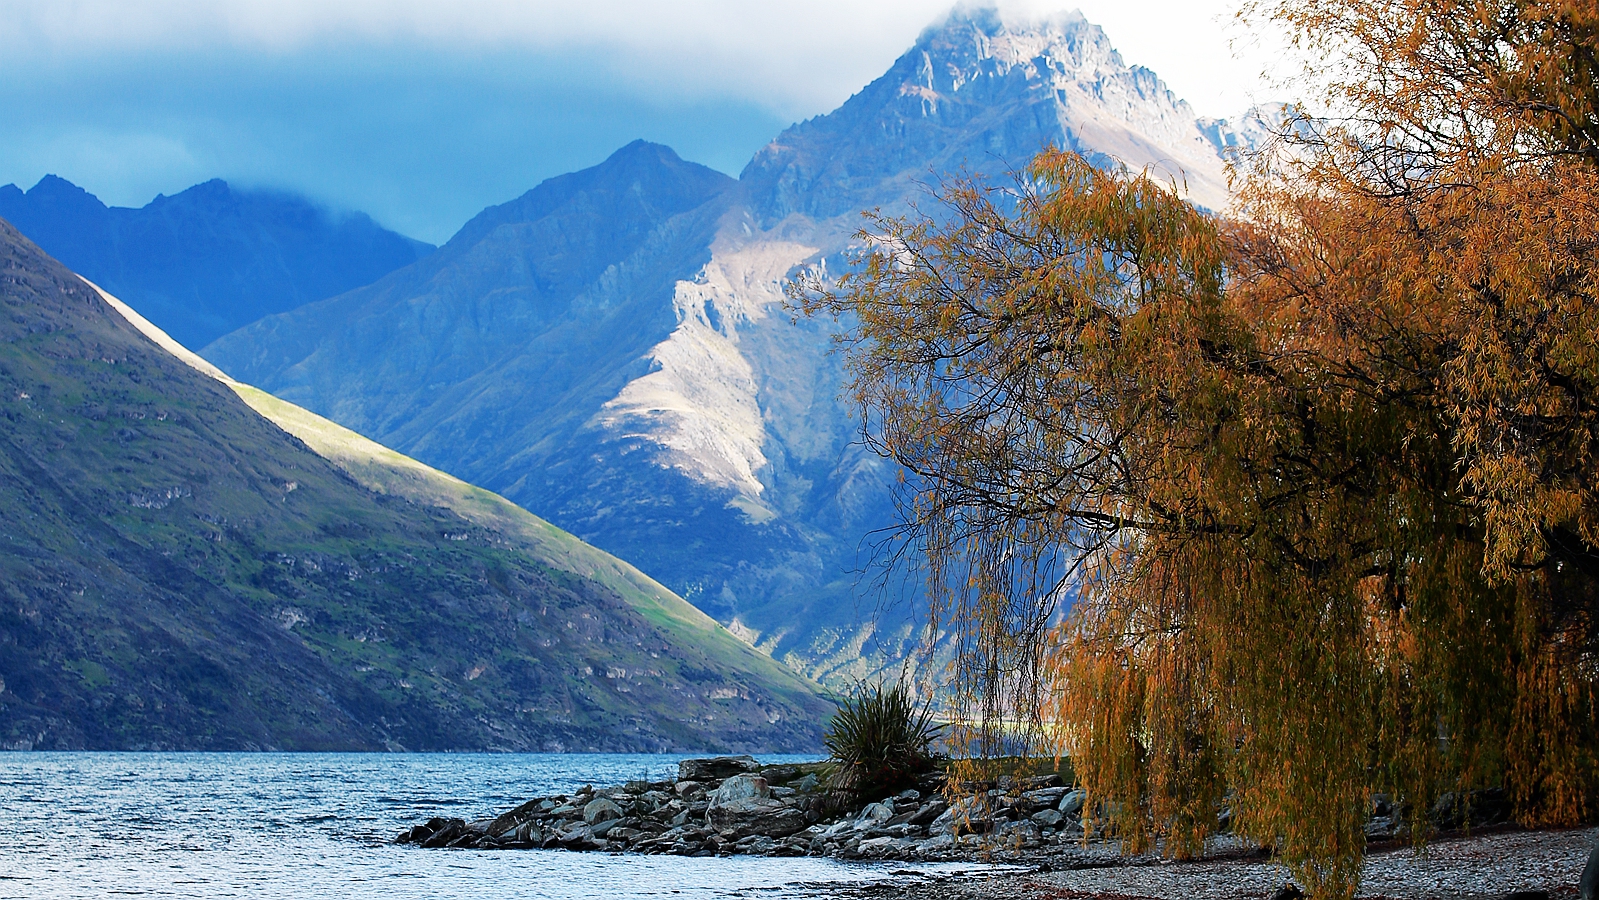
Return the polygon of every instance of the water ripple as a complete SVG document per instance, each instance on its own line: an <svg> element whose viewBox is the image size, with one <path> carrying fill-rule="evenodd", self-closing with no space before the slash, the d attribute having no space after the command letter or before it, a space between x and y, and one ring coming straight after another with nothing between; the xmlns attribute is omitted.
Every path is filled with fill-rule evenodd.
<svg viewBox="0 0 1599 900"><path fill-rule="evenodd" d="M497 900L575 900L670 897L680 900L816 897L829 885L889 877L889 867L813 859L647 857L543 851L425 851L386 843L399 830L435 813L470 818L496 814L528 797L673 773L680 756L626 754L233 754L0 753L0 898L62 900L119 895L196 898L335 898L339 900ZM796 761L810 757L770 757L771 761Z"/></svg>

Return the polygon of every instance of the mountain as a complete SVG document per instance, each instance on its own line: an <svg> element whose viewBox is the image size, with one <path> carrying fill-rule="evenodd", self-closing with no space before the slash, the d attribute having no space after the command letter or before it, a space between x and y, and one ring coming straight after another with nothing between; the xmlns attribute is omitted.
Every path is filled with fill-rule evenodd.
<svg viewBox="0 0 1599 900"><path fill-rule="evenodd" d="M54 257L129 302L184 345L198 347L255 320L364 285L431 252L434 247L381 228L363 213L337 214L294 195L267 191L238 191L219 179L205 182L170 197L160 196L140 209L108 207L91 194L61 178L48 175L25 193L13 184L0 187L0 214Z"/></svg>
<svg viewBox="0 0 1599 900"><path fill-rule="evenodd" d="M659 227L683 213L703 207L735 184L732 178L680 159L667 148L639 141L623 148L600 166L549 180L514 201L482 211L435 253L370 285L286 316L274 317L200 352L208 358L226 358L228 372L252 372L246 379L288 399L315 398L314 410L424 459L431 445L485 460L535 443L540 432L581 427L577 412L604 401L626 382L630 366L642 373L641 355L675 326L670 307L660 302L678 278L689 277L708 255L703 245L715 229L714 217L688 218L663 232ZM326 330L303 327L314 320L324 322ZM618 265L637 256L630 269Z"/></svg>
<svg viewBox="0 0 1599 900"><path fill-rule="evenodd" d="M1223 153L1237 144L1237 130L1224 120L1201 119L1148 68L1127 66L1101 29L1073 11L1042 19L1006 19L995 8L962 6L931 28L882 75L831 113L791 127L756 155L740 176L766 227L796 213L815 220L854 216L859 210L904 203L942 175L963 171L996 175L1023 168L1046 143L1077 152L1098 165L1146 169L1161 180L1174 180L1193 203L1216 211L1226 206L1228 191Z"/></svg>
<svg viewBox="0 0 1599 900"><path fill-rule="evenodd" d="M508 503L216 371L117 300L83 281L0 221L0 560L0 746L37 749L814 750L829 706L805 680L756 652L641 572Z"/></svg>
<svg viewBox="0 0 1599 900"><path fill-rule="evenodd" d="M1218 210L1228 202L1224 153L1244 139L1228 122L1200 119L1147 69L1126 66L1100 30L1075 13L1042 19L1007 19L992 9L961 7L930 29L887 72L831 113L793 126L760 151L733 184L705 176L704 196L668 191L691 167L664 148L632 145L597 167L566 177L584 185L581 205L494 215L495 230L471 224L434 255L371 286L242 328L202 351L219 366L452 473L487 486L599 547L626 557L757 647L823 683L842 684L903 660L919 636L915 580L889 580L901 593L883 590L863 573L879 529L892 524L893 468L861 449L842 391L841 359L831 351L829 322L795 321L783 305L783 283L797 271L843 265L865 209L904 212L944 172L1003 177L1049 143L1074 149L1102 164L1147 169L1179 186L1198 205ZM515 236L591 217L640 223L636 241L597 240L575 227L585 245L532 243ZM544 288L539 272L575 255L591 263L556 296ZM681 206L651 199L659 193L680 198ZM527 195L555 190L558 178Z"/></svg>

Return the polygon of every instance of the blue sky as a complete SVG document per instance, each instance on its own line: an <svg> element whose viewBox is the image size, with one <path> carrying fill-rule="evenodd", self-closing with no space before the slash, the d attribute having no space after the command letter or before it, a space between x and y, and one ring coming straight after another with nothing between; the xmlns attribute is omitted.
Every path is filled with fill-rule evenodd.
<svg viewBox="0 0 1599 900"><path fill-rule="evenodd" d="M114 205L139 205L212 177L300 192L333 206L368 212L385 225L439 243L482 207L510 199L552 175L591 165L636 137L667 143L684 156L735 175L753 153L791 122L829 111L884 70L952 0L675 0L108 0L0 0L0 100L11 113L0 139L0 181L28 187L48 172L69 179ZM1035 11L1077 7L1103 27L1129 62L1150 66L1203 115L1231 115L1264 97L1261 58L1249 33L1230 21L1236 2L1007 0L1005 5Z"/></svg>

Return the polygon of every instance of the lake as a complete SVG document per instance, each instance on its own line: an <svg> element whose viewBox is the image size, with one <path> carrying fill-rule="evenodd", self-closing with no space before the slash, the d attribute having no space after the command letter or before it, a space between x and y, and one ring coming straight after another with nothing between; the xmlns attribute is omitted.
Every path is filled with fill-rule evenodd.
<svg viewBox="0 0 1599 900"><path fill-rule="evenodd" d="M434 815L472 818L496 814L532 796L571 792L587 782L598 786L674 774L680 755L618 754L392 754L64 753L0 752L0 898L81 898L115 896L254 898L427 898L431 900L515 898L565 899L670 897L679 900L756 896L776 899L827 896L829 886L882 879L905 864L874 865L815 858L694 858L543 851L428 851L387 843L402 829ZM770 755L762 762L801 762L817 758ZM920 872L972 867L914 866Z"/></svg>

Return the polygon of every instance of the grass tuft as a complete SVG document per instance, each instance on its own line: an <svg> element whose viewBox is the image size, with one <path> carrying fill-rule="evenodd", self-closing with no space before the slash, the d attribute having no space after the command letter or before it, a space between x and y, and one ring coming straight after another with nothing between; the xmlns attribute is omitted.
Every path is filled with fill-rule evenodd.
<svg viewBox="0 0 1599 900"><path fill-rule="evenodd" d="M859 684L852 695L842 700L824 735L824 743L837 767L828 785L836 805L852 807L877 800L916 784L919 778L934 768L938 760L932 745L945 726L934 722L930 703L915 704L901 683L888 688L880 684Z"/></svg>

